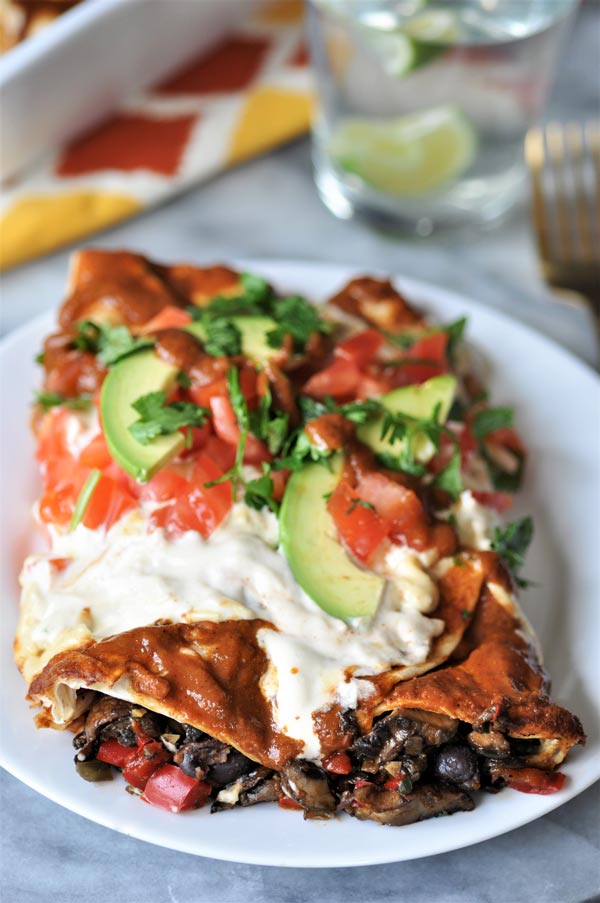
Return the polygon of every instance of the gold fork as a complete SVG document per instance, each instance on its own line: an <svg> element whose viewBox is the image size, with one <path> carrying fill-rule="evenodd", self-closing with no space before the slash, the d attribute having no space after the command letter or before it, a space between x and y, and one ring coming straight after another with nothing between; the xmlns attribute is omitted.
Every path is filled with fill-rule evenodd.
<svg viewBox="0 0 600 903"><path fill-rule="evenodd" d="M586 304L596 316L597 325L600 330L600 123L565 123L550 122L543 127L531 129L527 134L525 146L526 159L530 170L532 194L532 212L539 254L545 279L553 287L567 291L563 299L576 304Z"/></svg>

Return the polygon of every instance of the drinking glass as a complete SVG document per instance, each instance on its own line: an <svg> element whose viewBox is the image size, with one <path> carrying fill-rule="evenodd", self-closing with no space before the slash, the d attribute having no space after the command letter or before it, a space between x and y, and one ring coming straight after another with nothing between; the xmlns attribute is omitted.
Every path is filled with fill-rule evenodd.
<svg viewBox="0 0 600 903"><path fill-rule="evenodd" d="M539 114L549 90L561 39L577 0L313 0L309 4L309 40L317 84L318 102L313 131L313 154L316 184L323 201L337 215L346 219L358 213L379 225L426 236L438 227L460 224L488 224L500 219L519 197L525 180L522 153L525 133Z"/></svg>

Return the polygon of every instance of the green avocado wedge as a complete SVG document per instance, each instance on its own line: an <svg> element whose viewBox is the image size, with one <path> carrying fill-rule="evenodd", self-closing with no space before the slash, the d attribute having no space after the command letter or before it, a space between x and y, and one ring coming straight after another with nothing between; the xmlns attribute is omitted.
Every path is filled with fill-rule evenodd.
<svg viewBox="0 0 600 903"><path fill-rule="evenodd" d="M327 509L326 495L334 490L340 479L343 465L343 455L337 454L330 460L331 470L319 463L312 463L293 473L287 485L280 512L280 541L295 578L307 595L328 614L343 620L373 616L377 610L384 587L385 581L374 573L359 568L351 559L337 538L334 523Z"/></svg>
<svg viewBox="0 0 600 903"><path fill-rule="evenodd" d="M158 437L147 445L139 444L129 431L129 426L140 417L131 404L149 392L162 391L169 392L175 383L177 368L163 361L155 355L153 349L135 354L122 360L110 370L102 386L100 405L101 420L110 454L120 467L140 482L146 482L184 447L185 439L181 432Z"/></svg>
<svg viewBox="0 0 600 903"><path fill-rule="evenodd" d="M378 400L390 413L400 413L420 420L431 418L439 404L439 422L444 423L450 411L456 390L456 378L449 375L442 375L430 379L422 384L405 386L391 391L381 396ZM398 455L401 442L393 442L380 438L384 417L380 414L358 427L356 436L376 453ZM425 463L432 458L436 450L430 440L423 434L417 434L414 441L415 458L421 463Z"/></svg>
<svg viewBox="0 0 600 903"><path fill-rule="evenodd" d="M242 351L244 355L259 364L263 364L277 353L277 349L270 346L267 339L267 334L278 326L270 317L256 316L235 316L226 318L241 332ZM206 331L201 321L197 321L184 328L202 342L206 341Z"/></svg>

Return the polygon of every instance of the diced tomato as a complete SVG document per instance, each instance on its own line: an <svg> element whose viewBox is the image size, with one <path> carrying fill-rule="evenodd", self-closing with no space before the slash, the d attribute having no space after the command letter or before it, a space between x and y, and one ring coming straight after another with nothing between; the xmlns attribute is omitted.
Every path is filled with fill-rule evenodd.
<svg viewBox="0 0 600 903"><path fill-rule="evenodd" d="M508 511L512 506L513 502L513 498L511 494L497 491L489 492L473 490L472 494L476 501L485 506L493 509L500 513Z"/></svg>
<svg viewBox="0 0 600 903"><path fill-rule="evenodd" d="M346 480L341 480L328 501L328 509L333 519L341 541L351 554L363 562L368 562L387 534L387 526L377 512L357 503L358 496Z"/></svg>
<svg viewBox="0 0 600 903"><path fill-rule="evenodd" d="M503 447L522 456L526 454L526 450L525 446L517 432L513 428L507 427L502 427L487 434L485 438L486 443Z"/></svg>
<svg viewBox="0 0 600 903"><path fill-rule="evenodd" d="M91 440L83 449L80 454L79 459L80 464L93 469L103 470L112 463L112 459L104 435L100 433Z"/></svg>
<svg viewBox="0 0 600 903"><path fill-rule="evenodd" d="M143 484L137 482L134 477L126 472L113 460L104 470L104 475L108 477L133 498L139 498L142 490Z"/></svg>
<svg viewBox="0 0 600 903"><path fill-rule="evenodd" d="M204 408L209 408L211 398L217 398L220 396L224 398L228 397L227 385L227 381L223 379L215 379L213 382L200 386L193 385L188 388L188 394L194 403L199 405Z"/></svg>
<svg viewBox="0 0 600 903"><path fill-rule="evenodd" d="M271 470L270 475L273 485L273 499L278 502L283 498L284 491L291 472L288 470L284 469L282 470Z"/></svg>
<svg viewBox="0 0 600 903"><path fill-rule="evenodd" d="M167 468L163 468L147 483L142 486L140 496L142 500L158 502L173 499L186 490L187 482L182 476Z"/></svg>
<svg viewBox="0 0 600 903"><path fill-rule="evenodd" d="M66 440L66 431L69 412L64 408L56 407L45 414L41 420L37 434L37 442L36 457L40 462L45 462L54 457L70 456Z"/></svg>
<svg viewBox="0 0 600 903"><path fill-rule="evenodd" d="M394 383L384 376L380 374L375 374L368 371L366 374L362 372L356 392L357 397L361 399L378 397L394 388Z"/></svg>
<svg viewBox="0 0 600 903"><path fill-rule="evenodd" d="M167 305L154 317L142 326L138 331L142 335L154 333L163 330L173 328L181 328L192 322L192 317L188 312L181 308L171 305Z"/></svg>
<svg viewBox="0 0 600 903"><path fill-rule="evenodd" d="M223 474L232 468L235 460L236 449L231 445L218 438L217 436L211 435L202 449L205 454L209 456L220 469Z"/></svg>
<svg viewBox="0 0 600 903"><path fill-rule="evenodd" d="M374 359L377 353L385 343L385 340L381 333L374 329L366 329L354 335L337 345L334 352L335 357L350 361L360 368L364 367Z"/></svg>
<svg viewBox="0 0 600 903"><path fill-rule="evenodd" d="M429 527L425 511L417 495L410 489L379 473L374 472L363 475L359 481L354 494L374 507L382 520L387 534L397 541L402 541L415 548L422 549L428 547L429 535Z"/></svg>
<svg viewBox="0 0 600 903"><path fill-rule="evenodd" d="M418 340L404 352L401 360L406 362L399 365L392 370L394 386L399 386L422 383L429 379L447 372L448 366L446 352L448 337L446 332L435 332Z"/></svg>
<svg viewBox="0 0 600 903"><path fill-rule="evenodd" d="M205 445L208 439L212 434L212 429L210 423L206 422L202 427L184 427L180 429L186 438L186 447L182 453L182 457L188 457L193 454Z"/></svg>
<svg viewBox="0 0 600 903"><path fill-rule="evenodd" d="M278 805L283 809L290 810L301 811L303 807L295 801L288 797L282 794L278 801Z"/></svg>
<svg viewBox="0 0 600 903"><path fill-rule="evenodd" d="M68 524L71 519L77 498L78 493L72 485L68 484L46 491L41 497L38 510L40 519L45 523L50 524L64 525Z"/></svg>
<svg viewBox="0 0 600 903"><path fill-rule="evenodd" d="M329 772L335 774L340 774L345 775L350 773L352 769L352 764L349 755L344 752L336 752L328 756L323 762L323 767Z"/></svg>
<svg viewBox="0 0 600 903"><path fill-rule="evenodd" d="M155 741L138 744L138 748L127 761L123 770L123 776L128 783L137 788L143 790L152 774L162 765L170 759L170 755L160 742Z"/></svg>
<svg viewBox="0 0 600 903"><path fill-rule="evenodd" d="M256 404L258 396L257 391L257 373L253 366L245 365L239 369L239 375L240 389L249 407L253 408Z"/></svg>
<svg viewBox="0 0 600 903"><path fill-rule="evenodd" d="M510 778L507 774L508 782L508 786L520 792L546 795L554 793L562 789L566 778L565 773L557 772L550 774L534 768L524 768L519 770L515 769L511 771Z"/></svg>
<svg viewBox="0 0 600 903"><path fill-rule="evenodd" d="M168 764L155 771L147 781L142 799L151 804L176 814L184 810L202 806L210 795L211 789L207 783L195 779L185 774L176 766Z"/></svg>
<svg viewBox="0 0 600 903"><path fill-rule="evenodd" d="M56 570L60 572L66 569L73 559L71 558L53 558L49 560L49 564Z"/></svg>
<svg viewBox="0 0 600 903"><path fill-rule="evenodd" d="M126 746L120 743L115 739L110 739L100 744L96 758L99 760L123 769L127 764L136 754L138 750L137 747Z"/></svg>
<svg viewBox="0 0 600 903"><path fill-rule="evenodd" d="M232 482L228 481L209 487L205 485L218 479L223 476L223 472L210 455L200 451L195 462L192 477L192 481L199 491L201 490L206 503L211 507L214 513L215 527L220 523L229 511L233 503Z"/></svg>
<svg viewBox="0 0 600 903"><path fill-rule="evenodd" d="M232 406L228 397L217 396L210 399L210 405L213 415L214 428L217 436L237 449L240 438L240 429ZM248 433L244 454L244 463L257 464L271 460L271 456L265 443Z"/></svg>
<svg viewBox="0 0 600 903"><path fill-rule="evenodd" d="M102 474L91 496L83 517L83 524L90 529L96 529L102 526L107 530L128 511L135 507L136 503L130 494L109 477Z"/></svg>
<svg viewBox="0 0 600 903"><path fill-rule="evenodd" d="M354 395L358 387L361 376L359 368L351 361L338 358L328 367L314 374L305 384L302 391L306 394L316 398L323 398L330 395L337 400L348 398Z"/></svg>

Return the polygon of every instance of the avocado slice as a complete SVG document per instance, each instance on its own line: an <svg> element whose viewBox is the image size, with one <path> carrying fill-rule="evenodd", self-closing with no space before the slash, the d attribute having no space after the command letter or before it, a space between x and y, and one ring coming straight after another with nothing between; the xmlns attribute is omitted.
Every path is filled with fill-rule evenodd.
<svg viewBox="0 0 600 903"><path fill-rule="evenodd" d="M276 322L269 317L257 316L245 316L241 315L226 318L239 329L241 336L243 353L249 358L258 363L264 363L276 353L277 349L269 346L266 334L277 327ZM202 342L206 340L206 332L203 325L199 320L184 328Z"/></svg>
<svg viewBox="0 0 600 903"><path fill-rule="evenodd" d="M165 362L156 356L153 350L139 352L122 360L110 370L102 386L100 405L101 420L110 454L121 467L138 481L146 482L162 467L183 449L185 440L181 432L158 437L147 445L139 444L127 428L140 417L131 405L141 396L154 391L169 392L173 385L178 371L176 367Z"/></svg>
<svg viewBox="0 0 600 903"><path fill-rule="evenodd" d="M456 390L456 378L449 375L442 375L430 379L422 384L405 386L391 391L383 395L378 399L383 406L392 413L402 413L418 419L426 419L431 418L437 405L440 404L439 420L443 424L448 416ZM357 437L376 453L398 455L401 446L400 442L393 442L380 438L384 417L379 415L360 425L357 430ZM422 463L428 462L435 452L433 444L425 435L417 434L414 441L415 458Z"/></svg>
<svg viewBox="0 0 600 903"><path fill-rule="evenodd" d="M286 488L280 512L280 539L283 550L296 580L309 597L327 613L339 619L367 617L375 614L384 588L385 580L373 573L360 568L353 562L336 536L335 526L327 508L326 495L334 490L340 479L343 466L343 455L337 453L331 460L331 470L319 463L311 463L292 474Z"/></svg>

